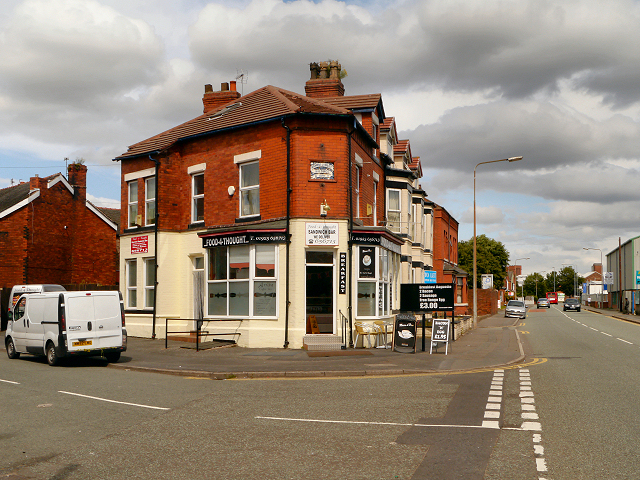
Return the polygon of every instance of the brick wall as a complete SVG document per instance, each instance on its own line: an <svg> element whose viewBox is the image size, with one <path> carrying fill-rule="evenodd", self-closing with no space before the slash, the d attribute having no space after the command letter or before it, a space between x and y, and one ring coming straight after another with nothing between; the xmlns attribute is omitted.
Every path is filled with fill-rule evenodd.
<svg viewBox="0 0 640 480"><path fill-rule="evenodd" d="M117 266L117 233L85 205L86 185L86 167L80 166L79 172L74 181L79 184L74 197L61 181L50 188L46 187L49 179L35 177L30 180L30 188L40 188L40 196L28 205L0 220L0 287L6 287L26 283L57 283L62 284L83 283L116 284L118 279Z"/></svg>
<svg viewBox="0 0 640 480"><path fill-rule="evenodd" d="M262 220L286 218L286 177L287 159L286 130L279 121L235 130L176 145L160 157L159 191L158 212L160 217L159 230L187 230L191 221L191 175L187 172L190 166L205 163L204 181L205 185L204 210L205 226L234 225L239 217L240 188L239 183L239 165L234 163L234 156L260 150L261 154L259 162L260 188L260 216ZM326 200L331 208L326 219L349 217L348 122L343 119L314 119L290 118L286 123L291 130L291 217L320 217L320 205ZM373 180L375 171L383 182L383 169L373 161L371 148L365 147L358 137L359 133L354 133L352 139L352 159L356 152L363 160L360 195L360 217L364 225L373 225L373 218L366 215L366 204L373 205ZM127 227L127 186L123 179L126 174L155 167L149 158L122 160L121 229ZM311 162L333 162L335 180L318 181L310 178ZM379 183L377 195L378 225L384 217L384 187ZM143 214L145 194L143 178L138 180L138 213ZM235 186L235 194L229 195L228 186ZM355 185L356 168L353 162L352 177Z"/></svg>
<svg viewBox="0 0 640 480"><path fill-rule="evenodd" d="M498 311L498 304L499 292L494 289L478 289L477 300L478 316L489 315L495 315ZM472 298L473 293L472 290L469 293L469 297Z"/></svg>

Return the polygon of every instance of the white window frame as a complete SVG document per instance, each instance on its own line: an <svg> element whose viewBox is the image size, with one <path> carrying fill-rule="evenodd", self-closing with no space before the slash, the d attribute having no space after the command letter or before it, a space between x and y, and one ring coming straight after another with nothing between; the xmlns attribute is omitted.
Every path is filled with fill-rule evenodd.
<svg viewBox="0 0 640 480"><path fill-rule="evenodd" d="M243 192L249 190L254 189L258 189L258 198L260 194L260 181L258 178L258 184L247 187L242 187L242 176L243 166L250 163L257 163L259 171L260 169L261 150L258 150L234 156L234 163L239 166L239 218L248 217L252 217L260 215L260 202L258 201L258 212L247 215L243 215Z"/></svg>
<svg viewBox="0 0 640 480"><path fill-rule="evenodd" d="M156 203L157 189L157 185L155 185L156 177L150 177L145 179L145 226L155 225L156 219ZM149 185L152 181L154 185L154 196L149 198ZM149 207L153 204L154 215L153 219L148 219Z"/></svg>
<svg viewBox="0 0 640 480"><path fill-rule="evenodd" d="M397 233L401 232L402 226L402 196L401 194L402 190L398 189L387 189L387 225L390 230ZM392 193L396 194L397 192L398 198L398 209L393 211L390 207L391 203L390 201L390 197ZM390 220L390 213L397 213L397 226L391 228L390 224L395 223Z"/></svg>
<svg viewBox="0 0 640 480"><path fill-rule="evenodd" d="M126 304L128 309L137 309L138 302L137 301L137 280L138 276L137 271L137 259L130 259L125 261L125 273L126 295L127 299ZM134 282L131 282L131 275L132 271L135 275ZM134 301L132 305L132 292L133 294Z"/></svg>
<svg viewBox="0 0 640 480"><path fill-rule="evenodd" d="M136 220L138 215L138 183L137 179L127 183L127 190L128 212L128 228L133 228L137 226ZM135 193L134 200L132 200L132 188L135 184ZM135 208L135 212L132 216L132 208Z"/></svg>
<svg viewBox="0 0 640 480"><path fill-rule="evenodd" d="M367 319L374 319L389 316L393 308L394 297L393 293L397 279L396 257L399 256L388 250L381 247L374 247L377 264L375 270L375 278L364 278L360 276L360 272L357 270L357 279L358 285L362 283L374 284L374 315L360 315L357 308L359 288L356 288L354 302L356 306L356 318ZM364 248L370 248L368 245ZM360 257L359 251L357 257Z"/></svg>
<svg viewBox="0 0 640 480"><path fill-rule="evenodd" d="M204 223L204 199L205 195L204 188L204 172L192 173L191 178L192 187L191 192L192 196L191 207L191 223ZM196 194L196 177L202 177L203 185L202 194ZM198 200L202 200L202 218L200 221L197 217L197 210L196 205Z"/></svg>
<svg viewBox="0 0 640 480"><path fill-rule="evenodd" d="M378 193L379 181L378 181L374 179L373 186L373 204L372 208L373 218L373 226L377 226L377 197ZM375 171L374 174L375 176Z"/></svg>
<svg viewBox="0 0 640 480"><path fill-rule="evenodd" d="M148 299L149 292L152 291L155 296L155 262L153 257L143 259L144 271L144 309L153 309L153 295L150 299L150 305ZM148 275L150 269L154 269L153 276L153 284L149 285L148 282Z"/></svg>
<svg viewBox="0 0 640 480"><path fill-rule="evenodd" d="M229 246L225 247L214 247L217 248L226 248L226 266L227 278L214 280L210 280L210 265L209 256L213 249L209 249L205 258L206 295L208 295L210 284L226 284L226 303L226 315L215 315L209 314L209 303L205 301L205 318L233 318L276 319L279 315L279 274L278 270L279 260L279 249L277 244L268 244L264 245L249 245L249 278L235 279L229 279L231 249L240 247ZM275 315L263 316L254 315L254 299L257 282L274 282L276 295L275 308ZM229 283L249 282L249 307L247 315L229 315ZM256 246L272 246L274 250L274 272L273 276L257 276L255 271L256 269Z"/></svg>
<svg viewBox="0 0 640 480"><path fill-rule="evenodd" d="M356 213L355 218L360 219L360 192L361 176L362 168L358 165L356 165L355 168L356 185L355 192L356 193L355 206Z"/></svg>

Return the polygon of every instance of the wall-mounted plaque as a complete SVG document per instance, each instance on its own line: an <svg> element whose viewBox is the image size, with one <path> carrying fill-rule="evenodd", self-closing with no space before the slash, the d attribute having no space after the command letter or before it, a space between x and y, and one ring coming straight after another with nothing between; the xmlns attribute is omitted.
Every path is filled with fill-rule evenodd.
<svg viewBox="0 0 640 480"><path fill-rule="evenodd" d="M310 165L310 178L313 180L334 180L334 163L330 162L316 162L312 161Z"/></svg>

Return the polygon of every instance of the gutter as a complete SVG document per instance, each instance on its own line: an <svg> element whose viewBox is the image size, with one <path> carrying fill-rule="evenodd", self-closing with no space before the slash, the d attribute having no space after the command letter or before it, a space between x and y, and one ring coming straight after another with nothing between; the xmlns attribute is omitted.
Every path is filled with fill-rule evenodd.
<svg viewBox="0 0 640 480"><path fill-rule="evenodd" d="M285 123L285 117L281 117L281 125L287 130L286 138L287 160L286 170L287 182L287 186L286 225L285 229L286 241L286 258L285 301L285 331L283 348L288 348L289 344L288 336L290 299L290 238L290 215L291 193L292 193L291 184L290 166L291 162L290 149L290 144L291 130Z"/></svg>

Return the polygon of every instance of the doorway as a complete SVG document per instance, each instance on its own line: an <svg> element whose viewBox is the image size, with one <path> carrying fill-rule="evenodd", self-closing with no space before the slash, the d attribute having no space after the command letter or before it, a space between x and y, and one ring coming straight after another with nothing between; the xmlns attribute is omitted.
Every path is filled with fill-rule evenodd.
<svg viewBox="0 0 640 480"><path fill-rule="evenodd" d="M330 334L334 333L334 257L333 252L306 251L306 312L307 334L315 333Z"/></svg>

